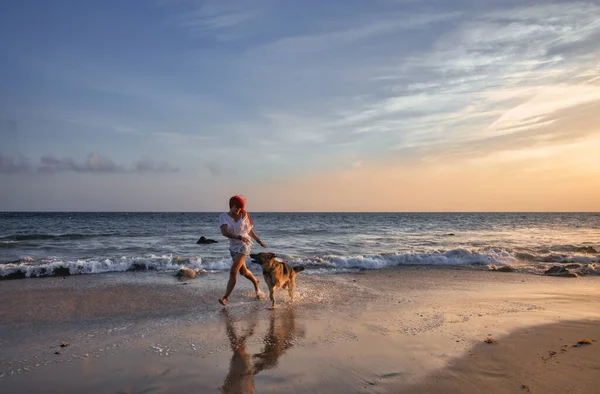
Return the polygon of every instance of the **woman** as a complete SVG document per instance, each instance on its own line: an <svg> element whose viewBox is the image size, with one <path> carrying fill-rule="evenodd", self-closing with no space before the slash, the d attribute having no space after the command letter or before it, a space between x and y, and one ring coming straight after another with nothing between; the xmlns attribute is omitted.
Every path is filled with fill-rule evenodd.
<svg viewBox="0 0 600 394"><path fill-rule="evenodd" d="M222 235L230 239L229 249L233 262L225 295L218 300L222 305L226 305L229 297L235 286L238 272L248 279L253 283L256 293L258 299L260 293L258 288L259 280L255 278L250 270L246 266L245 261L250 253L251 247L251 241L250 237L257 241L264 249L266 246L258 237L252 229L253 225L249 214L245 209L245 201L243 197L237 195L230 198L229 203L230 212L222 213L219 218L221 231Z"/></svg>

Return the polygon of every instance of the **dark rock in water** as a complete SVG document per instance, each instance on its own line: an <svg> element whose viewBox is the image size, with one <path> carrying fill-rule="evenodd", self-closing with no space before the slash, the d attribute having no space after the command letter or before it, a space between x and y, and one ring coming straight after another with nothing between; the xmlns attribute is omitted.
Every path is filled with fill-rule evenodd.
<svg viewBox="0 0 600 394"><path fill-rule="evenodd" d="M515 270L512 266L508 265L507 266L503 266L496 269L496 271L503 272L515 272Z"/></svg>
<svg viewBox="0 0 600 394"><path fill-rule="evenodd" d="M55 276L67 276L71 275L70 271L68 268L64 267L59 267L54 269L53 274Z"/></svg>
<svg viewBox="0 0 600 394"><path fill-rule="evenodd" d="M453 233L449 233L445 235L449 236L455 236L455 234Z"/></svg>
<svg viewBox="0 0 600 394"><path fill-rule="evenodd" d="M595 249L596 248L589 246L585 246L587 247L583 247L577 248L577 252L589 254L597 254L600 252Z"/></svg>
<svg viewBox="0 0 600 394"><path fill-rule="evenodd" d="M208 239L203 236L201 236L199 240L195 243L200 244L207 244L218 243L218 241L212 239Z"/></svg>
<svg viewBox="0 0 600 394"><path fill-rule="evenodd" d="M568 270L562 266L554 266L549 269L545 271L545 274L557 274L565 272L568 272Z"/></svg>
<svg viewBox="0 0 600 394"><path fill-rule="evenodd" d="M600 273L600 267L595 264L597 263L588 263L581 268L580 272L581 274L592 275L599 275Z"/></svg>
<svg viewBox="0 0 600 394"><path fill-rule="evenodd" d="M555 276L568 277L577 277L577 274L573 273L572 274L569 270L562 266L554 266L544 272L547 275Z"/></svg>

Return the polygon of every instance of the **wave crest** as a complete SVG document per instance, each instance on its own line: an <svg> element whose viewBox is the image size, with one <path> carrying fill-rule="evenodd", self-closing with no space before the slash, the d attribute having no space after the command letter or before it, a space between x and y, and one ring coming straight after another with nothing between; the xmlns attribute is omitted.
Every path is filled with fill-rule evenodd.
<svg viewBox="0 0 600 394"><path fill-rule="evenodd" d="M600 262L600 258L589 254L563 253L538 254L513 251L509 249L493 248L482 251L458 248L446 251L411 253L390 253L343 256L331 255L320 257L287 258L283 255L279 257L294 265L304 265L310 275L324 272L335 273L351 272L359 270L373 270L391 267L412 265L455 266L517 266L522 268L523 272L537 272L549 263L569 263L590 264ZM141 257L97 258L72 260L44 259L37 261L29 257L0 265L0 279L9 279L86 274L133 271L168 271L177 270L182 266L210 271L227 271L231 265L230 257L207 259L199 257L184 257L169 255L149 255ZM258 270L256 266L249 264L250 270Z"/></svg>

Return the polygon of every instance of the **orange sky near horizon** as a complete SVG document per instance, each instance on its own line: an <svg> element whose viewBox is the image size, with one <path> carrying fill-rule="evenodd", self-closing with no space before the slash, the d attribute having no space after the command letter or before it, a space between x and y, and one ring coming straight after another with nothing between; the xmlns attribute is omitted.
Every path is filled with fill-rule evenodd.
<svg viewBox="0 0 600 394"><path fill-rule="evenodd" d="M541 89L526 102L503 113L484 131L486 138L491 130L496 130L499 134L532 131L530 135L508 141L502 140L483 143L477 150L457 144L453 149L444 148L413 160L405 161L402 157L386 156L375 161L349 163L348 168L335 172L307 174L298 178L266 181L250 186L247 195L251 199L253 209L260 211L447 211L464 212L479 211L502 212L549 211L600 212L600 87L596 78L588 85L560 85Z"/></svg>

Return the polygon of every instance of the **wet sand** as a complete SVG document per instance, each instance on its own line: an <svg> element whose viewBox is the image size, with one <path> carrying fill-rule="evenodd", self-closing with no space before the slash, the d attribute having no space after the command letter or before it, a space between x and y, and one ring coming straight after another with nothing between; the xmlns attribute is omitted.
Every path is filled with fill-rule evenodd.
<svg viewBox="0 0 600 394"><path fill-rule="evenodd" d="M346 393L350 392L471 393L565 392L596 393L600 378L600 277L556 278L520 274L425 267L410 267L340 275L299 275L296 301L290 304L284 290L277 293L281 304L276 311L267 310L268 300L253 301L250 282L241 277L226 309L216 303L226 283L226 274L209 274L184 282L164 273L129 273L6 281L0 282L0 393L89 393L254 392L258 393L293 392ZM576 343L585 338L597 341L584 346ZM490 336L496 343L483 342Z"/></svg>

